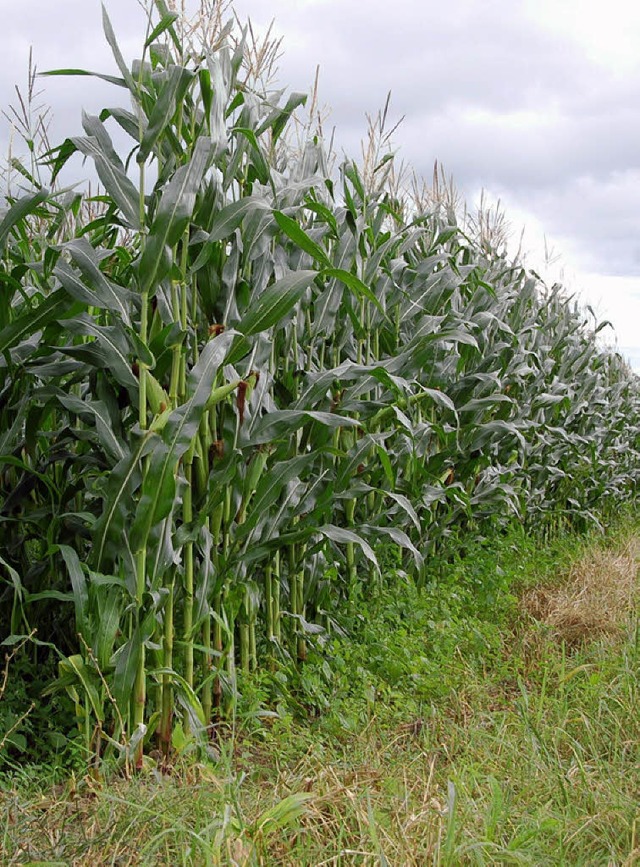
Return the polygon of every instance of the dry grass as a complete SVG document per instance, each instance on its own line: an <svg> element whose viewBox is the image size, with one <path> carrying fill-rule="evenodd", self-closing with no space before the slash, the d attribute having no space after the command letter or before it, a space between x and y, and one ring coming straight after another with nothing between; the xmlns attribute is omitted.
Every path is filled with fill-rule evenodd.
<svg viewBox="0 0 640 867"><path fill-rule="evenodd" d="M523 610L536 620L548 626L555 637L572 647L597 638L618 638L627 626L640 598L640 573L638 567L638 559L640 555L640 540L631 537L622 547L612 550L603 546L591 548L570 568L568 575L561 576L561 580L551 586L536 587L525 594L522 600Z"/></svg>
<svg viewBox="0 0 640 867"><path fill-rule="evenodd" d="M223 865L238 867L313 865L377 865L383 852L389 864L416 867L429 862L441 845L446 831L447 803L446 787L434 778L437 757L418 739L410 749L380 743L357 744L358 760L343 768L334 755L331 763L309 753L278 773L261 771L258 779L247 778L242 788L211 768L202 768L197 780L187 769L164 779L112 780L104 790L88 780L26 803L15 793L5 797L5 834L14 841L0 862L7 865L56 860L70 867L117 865L123 867L158 864ZM293 817L286 815L290 799L300 802Z"/></svg>

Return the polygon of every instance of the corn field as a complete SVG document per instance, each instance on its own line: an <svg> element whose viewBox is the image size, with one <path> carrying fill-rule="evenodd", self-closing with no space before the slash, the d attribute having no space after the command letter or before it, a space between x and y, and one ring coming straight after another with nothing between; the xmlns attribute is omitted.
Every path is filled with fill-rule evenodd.
<svg viewBox="0 0 640 867"><path fill-rule="evenodd" d="M167 756L178 738L198 737L229 716L243 673L276 666L284 659L303 667L310 644L339 626L341 611L373 582L384 580L388 559L419 583L434 581L431 563L459 534L490 535L516 520L535 532L596 523L636 496L640 471L640 382L620 357L598 346L596 325L558 287L548 288L486 232L461 216L447 195L410 196L398 191L392 155L371 147L367 162L346 161L335 171L312 105L308 121L300 120L306 97L277 90L263 73L265 54L247 28L220 23L202 33L158 0L151 11L141 59L126 65L105 11L104 30L120 72L110 77L119 106L82 119L84 133L48 150L31 166L13 159L20 189L9 191L0 222L0 638L14 644L35 630L40 651L60 654L58 688L72 694L87 748L94 753L126 751L138 766L153 744ZM67 161L77 155L92 162L102 189L96 196L60 185ZM130 141L119 154L108 130L116 126ZM94 74L70 69L55 74Z"/></svg>

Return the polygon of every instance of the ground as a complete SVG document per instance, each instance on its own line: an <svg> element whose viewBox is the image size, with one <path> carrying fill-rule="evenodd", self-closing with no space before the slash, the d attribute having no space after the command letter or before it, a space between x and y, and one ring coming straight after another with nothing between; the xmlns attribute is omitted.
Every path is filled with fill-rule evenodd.
<svg viewBox="0 0 640 867"><path fill-rule="evenodd" d="M373 690L365 702L338 697L332 710L305 722L288 714L240 719L219 742L217 761L186 754L165 775L154 769L140 777L85 775L56 784L29 771L4 779L0 793L0 851L2 864L95 865L405 865L525 864L624 867L640 864L640 708L639 704L640 640L637 616L639 539L627 531L608 541L597 540L544 554L544 566L529 565L505 608L506 616L498 618L501 639L485 660L452 655L441 679L456 685L437 699L416 701L409 686L383 694ZM416 637L408 629L406 640L414 652Z"/></svg>

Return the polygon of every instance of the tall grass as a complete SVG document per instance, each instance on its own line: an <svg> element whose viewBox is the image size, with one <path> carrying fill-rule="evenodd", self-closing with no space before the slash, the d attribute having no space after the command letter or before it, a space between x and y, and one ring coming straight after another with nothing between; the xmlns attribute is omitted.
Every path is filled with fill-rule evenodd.
<svg viewBox="0 0 640 867"><path fill-rule="evenodd" d="M141 58L130 67L124 62L105 10L103 27L119 70L110 79L126 104L83 117L84 133L48 151L34 171L13 159L25 189L12 192L0 224L0 366L1 614L11 643L32 631L61 655L57 684L72 696L87 750L115 752L140 766L145 745L154 737L165 756L183 738L205 734L233 710L240 671L306 658L309 642L327 632L379 571L379 551L397 547L403 568L427 582L432 555L445 550L453 533L485 534L515 519L530 527L584 526L615 510L637 492L640 422L639 383L621 358L598 348L595 331L578 307L509 258L485 228L460 221L449 196L403 195L385 147L382 119L363 167L347 160L334 175L318 125L295 120L306 97L275 90L267 73L278 47L213 15L213 26L200 31L158 0L150 12ZM60 185L65 164L78 155L92 160L104 192L93 198ZM128 151L118 155L108 130L116 123L131 139ZM71 68L47 73L88 75Z"/></svg>

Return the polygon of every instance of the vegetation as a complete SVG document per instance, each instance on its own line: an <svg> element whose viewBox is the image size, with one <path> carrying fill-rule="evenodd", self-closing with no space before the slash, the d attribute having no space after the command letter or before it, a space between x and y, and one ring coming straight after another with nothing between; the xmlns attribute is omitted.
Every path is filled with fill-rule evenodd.
<svg viewBox="0 0 640 867"><path fill-rule="evenodd" d="M316 718L303 720L284 705L275 717L257 717L263 683L258 672L245 679L235 725L222 742L218 760L178 758L170 775L151 774L110 778L108 785L91 776L65 778L54 787L52 771L25 768L0 785L0 848L8 865L39 859L67 865L321 865L597 865L633 866L638 860L638 667L638 523L605 543L599 536L586 544L570 537L545 549L517 533L497 548L476 550L474 558L455 565L456 579L429 597L408 581L362 602L363 621L352 637L332 641L333 678L321 688L327 705ZM480 571L487 575L503 572L504 589L478 614L457 598L460 583L471 588ZM612 602L603 629L596 621L594 607L606 592Z"/></svg>
<svg viewBox="0 0 640 867"><path fill-rule="evenodd" d="M39 735L31 714L44 714L50 752L76 728L70 747L97 764L102 757L130 772L198 745L205 755L226 749L222 735L252 691L279 718L292 700L303 713L330 711L331 647L363 629L372 599L397 592L398 605L415 607L422 632L439 648L438 625L426 608L460 601L485 624L444 630L449 644L493 649L490 614L502 588L499 574L469 572L454 592L442 588L456 574L446 565L513 527L550 534L603 522L637 494L640 446L640 387L622 359L598 347L595 328L575 305L508 256L483 216L475 224L462 219L440 183L428 194L405 195L396 180L381 115L363 167L349 160L333 173L314 108L306 125L297 117L306 97L276 90L268 73L277 48L223 23L216 4L193 26L159 0L152 5L141 59L127 66L105 11L104 29L119 71L108 78L130 104L83 116L84 136L69 138L37 159L38 128L24 103L23 128L33 161L12 160L13 182L0 225L0 493L0 616L8 649L28 642L30 666L49 679L47 706L17 711L4 722L10 762ZM388 682L413 683L416 660L402 658L401 617L394 619L376 662ZM65 164L76 155L91 159L104 190L94 196L60 185ZM421 700L449 687L435 655L421 652ZM117 153L108 122L130 137L130 150ZM94 74L69 68L48 74Z"/></svg>

